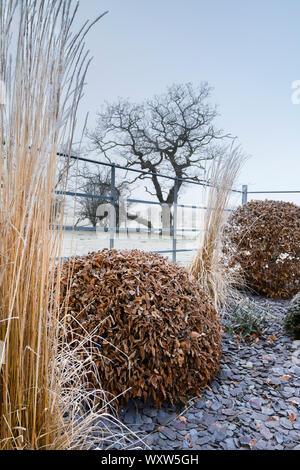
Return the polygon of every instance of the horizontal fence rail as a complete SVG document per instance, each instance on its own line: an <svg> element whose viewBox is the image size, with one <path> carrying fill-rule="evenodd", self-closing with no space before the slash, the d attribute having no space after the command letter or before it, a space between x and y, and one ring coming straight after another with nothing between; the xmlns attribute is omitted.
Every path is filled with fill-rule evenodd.
<svg viewBox="0 0 300 470"><path fill-rule="evenodd" d="M124 170L147 175L151 176L155 176L168 179L173 180L181 181L186 183L204 186L210 187L214 186L209 183L204 181L203 182L176 177L159 173L156 173L144 170L123 166L118 164L100 161L86 158L73 155L69 155L62 153L58 152L56 156L60 156L77 160L100 165L117 169L122 169ZM232 189L232 192L242 193L242 190Z"/></svg>
<svg viewBox="0 0 300 470"><path fill-rule="evenodd" d="M247 202L249 193L250 194L300 194L300 190L268 190L250 191L249 192L248 187L247 185L243 185L242 188L242 204L248 203Z"/></svg>
<svg viewBox="0 0 300 470"><path fill-rule="evenodd" d="M280 194L289 194L294 193L292 194L300 193L300 191L294 191L287 190L283 191L248 191L248 194Z"/></svg>
<svg viewBox="0 0 300 470"><path fill-rule="evenodd" d="M178 204L178 181L188 184L198 185L204 187L214 187L208 181L198 181L157 173L135 168L131 168L113 163L105 162L83 157L58 152L56 156L63 157L111 168L111 174L110 195L108 196L72 191L54 191L58 195L96 199L100 201L105 201L109 204L111 209L109 218L110 220L109 227L92 227L64 226L63 229L67 231L74 230L98 231L109 232L109 245L111 249L115 246L115 234L125 232L129 233L132 232L138 233L140 232L162 234L165 232L169 233L172 239L172 249L166 250L157 250L152 252L164 254L172 253L172 260L176 263L176 254L182 252L194 252L198 249L177 249L177 233L191 232L200 233L200 229L179 228L177 225L178 208L186 208L196 210L207 210L206 206L193 205L189 204ZM143 175L154 176L174 181L174 203L169 203L130 198L126 198L127 203L133 203L168 207L173 208L173 220L172 227L166 229L162 227L151 228L129 227L122 228L116 226L115 213L115 207L120 200L116 193L116 169L123 170ZM248 185L243 185L241 190L235 189L231 189L232 193L242 194L242 204L246 204L248 199L248 194L287 193L300 193L300 191L248 191ZM225 211L231 212L233 209L225 209Z"/></svg>

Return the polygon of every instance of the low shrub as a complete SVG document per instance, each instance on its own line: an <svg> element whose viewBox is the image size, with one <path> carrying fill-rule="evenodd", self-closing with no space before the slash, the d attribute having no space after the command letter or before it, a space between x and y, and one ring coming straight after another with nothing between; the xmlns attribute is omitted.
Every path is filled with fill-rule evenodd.
<svg viewBox="0 0 300 470"><path fill-rule="evenodd" d="M286 313L285 321L285 325L286 329L291 335L294 339L300 339L300 290L293 298L290 303Z"/></svg>
<svg viewBox="0 0 300 470"><path fill-rule="evenodd" d="M225 330L229 333L237 336L243 339L247 340L258 337L262 336L267 325L267 320L266 315L262 314L254 302L249 299L243 299L234 305L230 313L227 317L225 321Z"/></svg>
<svg viewBox="0 0 300 470"><path fill-rule="evenodd" d="M82 257L77 257L64 263L62 268L61 293L61 304L68 297L67 320L77 334L92 334L96 353L94 359L98 365L102 388L114 396L121 395L120 403L132 397L146 398L151 396L158 407L165 399L171 402L184 401L190 395L199 395L201 387L211 382L219 368L221 349L220 323L211 301L202 290L200 284L187 271L158 254L144 252L137 250L129 251L105 250ZM68 272L70 268L73 272L72 284L68 286Z"/></svg>
<svg viewBox="0 0 300 470"><path fill-rule="evenodd" d="M231 266L239 269L244 278L246 285L256 293L275 299L288 298L296 294L300 287L299 283L300 277L300 207L288 202L267 200L263 201L256 200L248 203L238 208L229 218L225 230L225 241L224 252Z"/></svg>

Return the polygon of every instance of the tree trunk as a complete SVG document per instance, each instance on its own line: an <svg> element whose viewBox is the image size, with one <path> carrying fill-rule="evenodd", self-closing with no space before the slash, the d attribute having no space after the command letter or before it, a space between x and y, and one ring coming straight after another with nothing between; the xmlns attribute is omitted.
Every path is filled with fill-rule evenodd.
<svg viewBox="0 0 300 470"><path fill-rule="evenodd" d="M171 230L173 227L173 223L172 206L162 204L161 209L161 220L163 232L163 235L169 236L173 235Z"/></svg>

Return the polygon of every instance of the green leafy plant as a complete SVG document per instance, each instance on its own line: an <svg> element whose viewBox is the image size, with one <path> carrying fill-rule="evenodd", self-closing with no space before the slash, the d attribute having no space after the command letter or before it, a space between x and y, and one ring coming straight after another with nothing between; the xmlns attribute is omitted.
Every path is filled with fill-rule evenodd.
<svg viewBox="0 0 300 470"><path fill-rule="evenodd" d="M293 298L290 303L286 313L285 322L285 326L286 330L290 333L292 337L296 339L300 339L300 290Z"/></svg>
<svg viewBox="0 0 300 470"><path fill-rule="evenodd" d="M254 302L249 299L243 299L236 304L233 308L230 313L226 315L225 324L225 331L233 335L238 336L244 339L249 339L252 337L257 337L262 336L266 328L267 324L267 316L261 313L257 307Z"/></svg>

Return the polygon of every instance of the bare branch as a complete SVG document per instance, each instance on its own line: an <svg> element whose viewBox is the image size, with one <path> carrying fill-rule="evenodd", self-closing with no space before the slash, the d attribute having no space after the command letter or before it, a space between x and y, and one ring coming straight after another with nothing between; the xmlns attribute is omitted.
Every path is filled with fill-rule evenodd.
<svg viewBox="0 0 300 470"><path fill-rule="evenodd" d="M96 129L88 134L93 149L110 161L118 161L129 168L140 168L153 173L147 177L141 174L134 179L150 179L155 192L146 187L148 194L155 194L159 201L172 203L174 196L174 180L167 181L159 177L160 171L181 179L192 179L196 181L202 181L204 176L206 162L214 158L220 150L216 150L216 143L232 136L216 128L214 122L217 115L216 107L209 104L211 89L207 83L203 83L197 88L188 83L170 86L164 94L153 98L141 104L133 104L125 100L120 100L114 104L106 104L98 114Z"/></svg>

